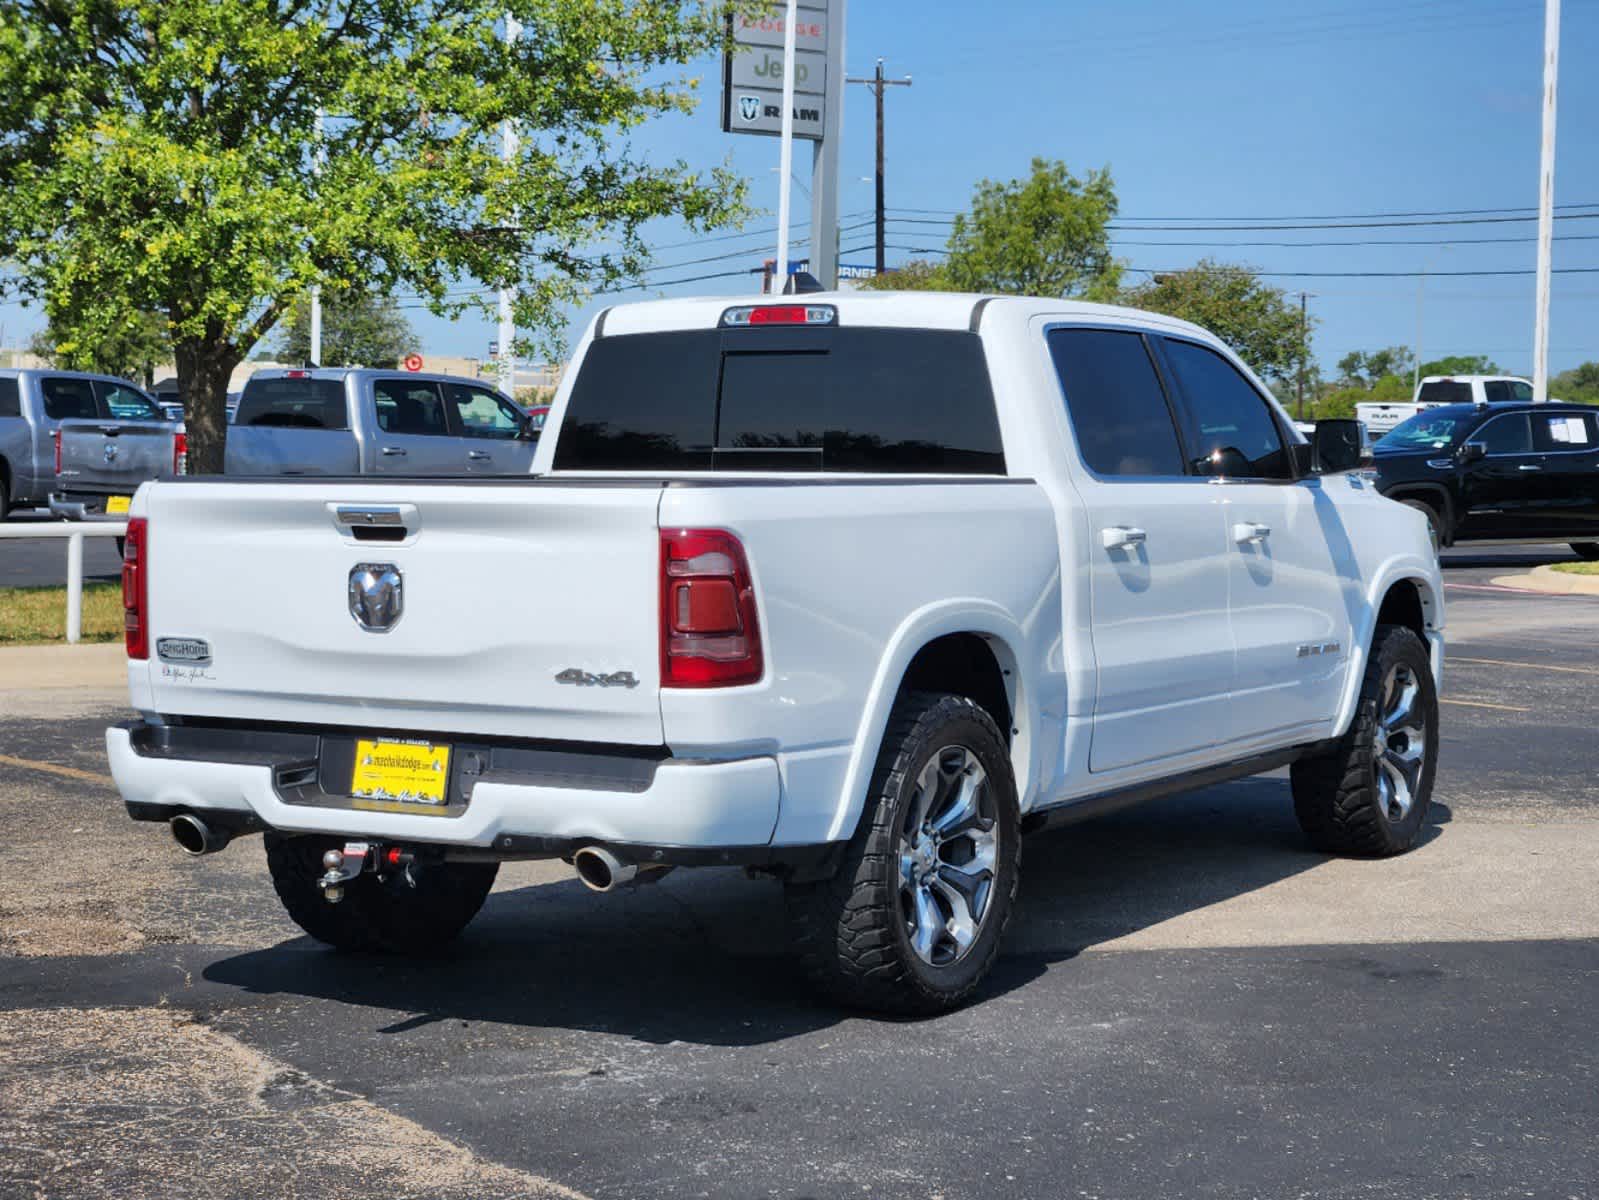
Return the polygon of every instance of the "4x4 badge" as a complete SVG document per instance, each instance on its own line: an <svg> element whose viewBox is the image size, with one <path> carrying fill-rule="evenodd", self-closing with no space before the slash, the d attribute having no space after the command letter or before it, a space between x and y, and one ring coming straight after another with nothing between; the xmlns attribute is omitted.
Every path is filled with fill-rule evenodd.
<svg viewBox="0 0 1599 1200"><path fill-rule="evenodd" d="M631 671L622 671L606 674L589 673L577 668L568 668L558 673L555 677L556 683L582 686L619 687L634 688L639 682Z"/></svg>

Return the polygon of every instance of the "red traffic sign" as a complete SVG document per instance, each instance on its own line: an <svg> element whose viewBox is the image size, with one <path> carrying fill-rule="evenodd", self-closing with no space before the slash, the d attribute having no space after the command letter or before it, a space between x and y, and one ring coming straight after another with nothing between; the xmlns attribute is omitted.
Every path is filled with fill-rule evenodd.
<svg viewBox="0 0 1599 1200"><path fill-rule="evenodd" d="M419 354L411 353L406 356L403 361L404 368L408 371L413 372L417 372L421 370L424 364L424 360Z"/></svg>

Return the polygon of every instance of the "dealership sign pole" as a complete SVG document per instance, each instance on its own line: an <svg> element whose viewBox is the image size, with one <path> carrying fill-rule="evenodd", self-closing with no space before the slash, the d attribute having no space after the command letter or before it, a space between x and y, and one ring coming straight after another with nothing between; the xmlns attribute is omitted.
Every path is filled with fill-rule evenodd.
<svg viewBox="0 0 1599 1200"><path fill-rule="evenodd" d="M838 158L841 139L844 43L846 0L780 0L758 15L729 15L730 49L725 59L721 119L724 132L781 137L785 123L792 127L791 137L812 142L811 272L828 288L837 285Z"/></svg>
<svg viewBox="0 0 1599 1200"><path fill-rule="evenodd" d="M788 279L788 263L794 111L794 83L797 0L787 0L782 69L782 120L780 140L780 188L774 290L781 292Z"/></svg>
<svg viewBox="0 0 1599 1200"><path fill-rule="evenodd" d="M1557 79L1558 67L1560 0L1546 0L1543 78L1543 105L1535 316L1534 375L1533 401L1542 403L1548 399L1548 356L1550 293L1551 288Z"/></svg>

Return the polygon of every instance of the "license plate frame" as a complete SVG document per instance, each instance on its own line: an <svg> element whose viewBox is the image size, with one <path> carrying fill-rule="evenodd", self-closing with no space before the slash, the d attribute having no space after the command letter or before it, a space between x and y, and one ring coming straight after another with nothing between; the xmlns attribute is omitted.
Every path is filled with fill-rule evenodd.
<svg viewBox="0 0 1599 1200"><path fill-rule="evenodd" d="M450 763L453 747L449 744L423 739L372 736L356 737L348 793L355 808L446 816L449 794Z"/></svg>

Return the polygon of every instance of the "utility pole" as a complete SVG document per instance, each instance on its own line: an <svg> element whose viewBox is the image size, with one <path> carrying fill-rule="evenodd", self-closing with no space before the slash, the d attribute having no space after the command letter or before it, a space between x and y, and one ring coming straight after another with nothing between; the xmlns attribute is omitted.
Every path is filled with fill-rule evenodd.
<svg viewBox="0 0 1599 1200"><path fill-rule="evenodd" d="M1306 358L1308 346L1307 295L1303 290L1300 294L1301 306L1301 340L1297 386L1297 418L1302 421L1304 417L1304 397Z"/></svg>
<svg viewBox="0 0 1599 1200"><path fill-rule="evenodd" d="M876 107L875 244L875 271L880 276L885 273L885 180L884 101L886 86L911 86L912 78L908 75L901 79L886 79L884 73L884 59L880 56L876 61L874 76L869 78L850 77L845 82L866 85L874 92Z"/></svg>
<svg viewBox="0 0 1599 1200"><path fill-rule="evenodd" d="M507 396L514 396L515 376L515 336L514 307L515 289L502 286L498 296L498 332L496 374L500 390ZM501 160L508 164L514 161L519 149L519 138L513 121L507 117L501 128ZM505 16L505 40L509 48L518 40L522 26L508 11Z"/></svg>
<svg viewBox="0 0 1599 1200"><path fill-rule="evenodd" d="M1545 0L1545 39L1543 73L1543 98L1535 320L1533 401L1541 403L1548 400L1548 350L1550 295L1552 268L1552 245L1560 0Z"/></svg>

